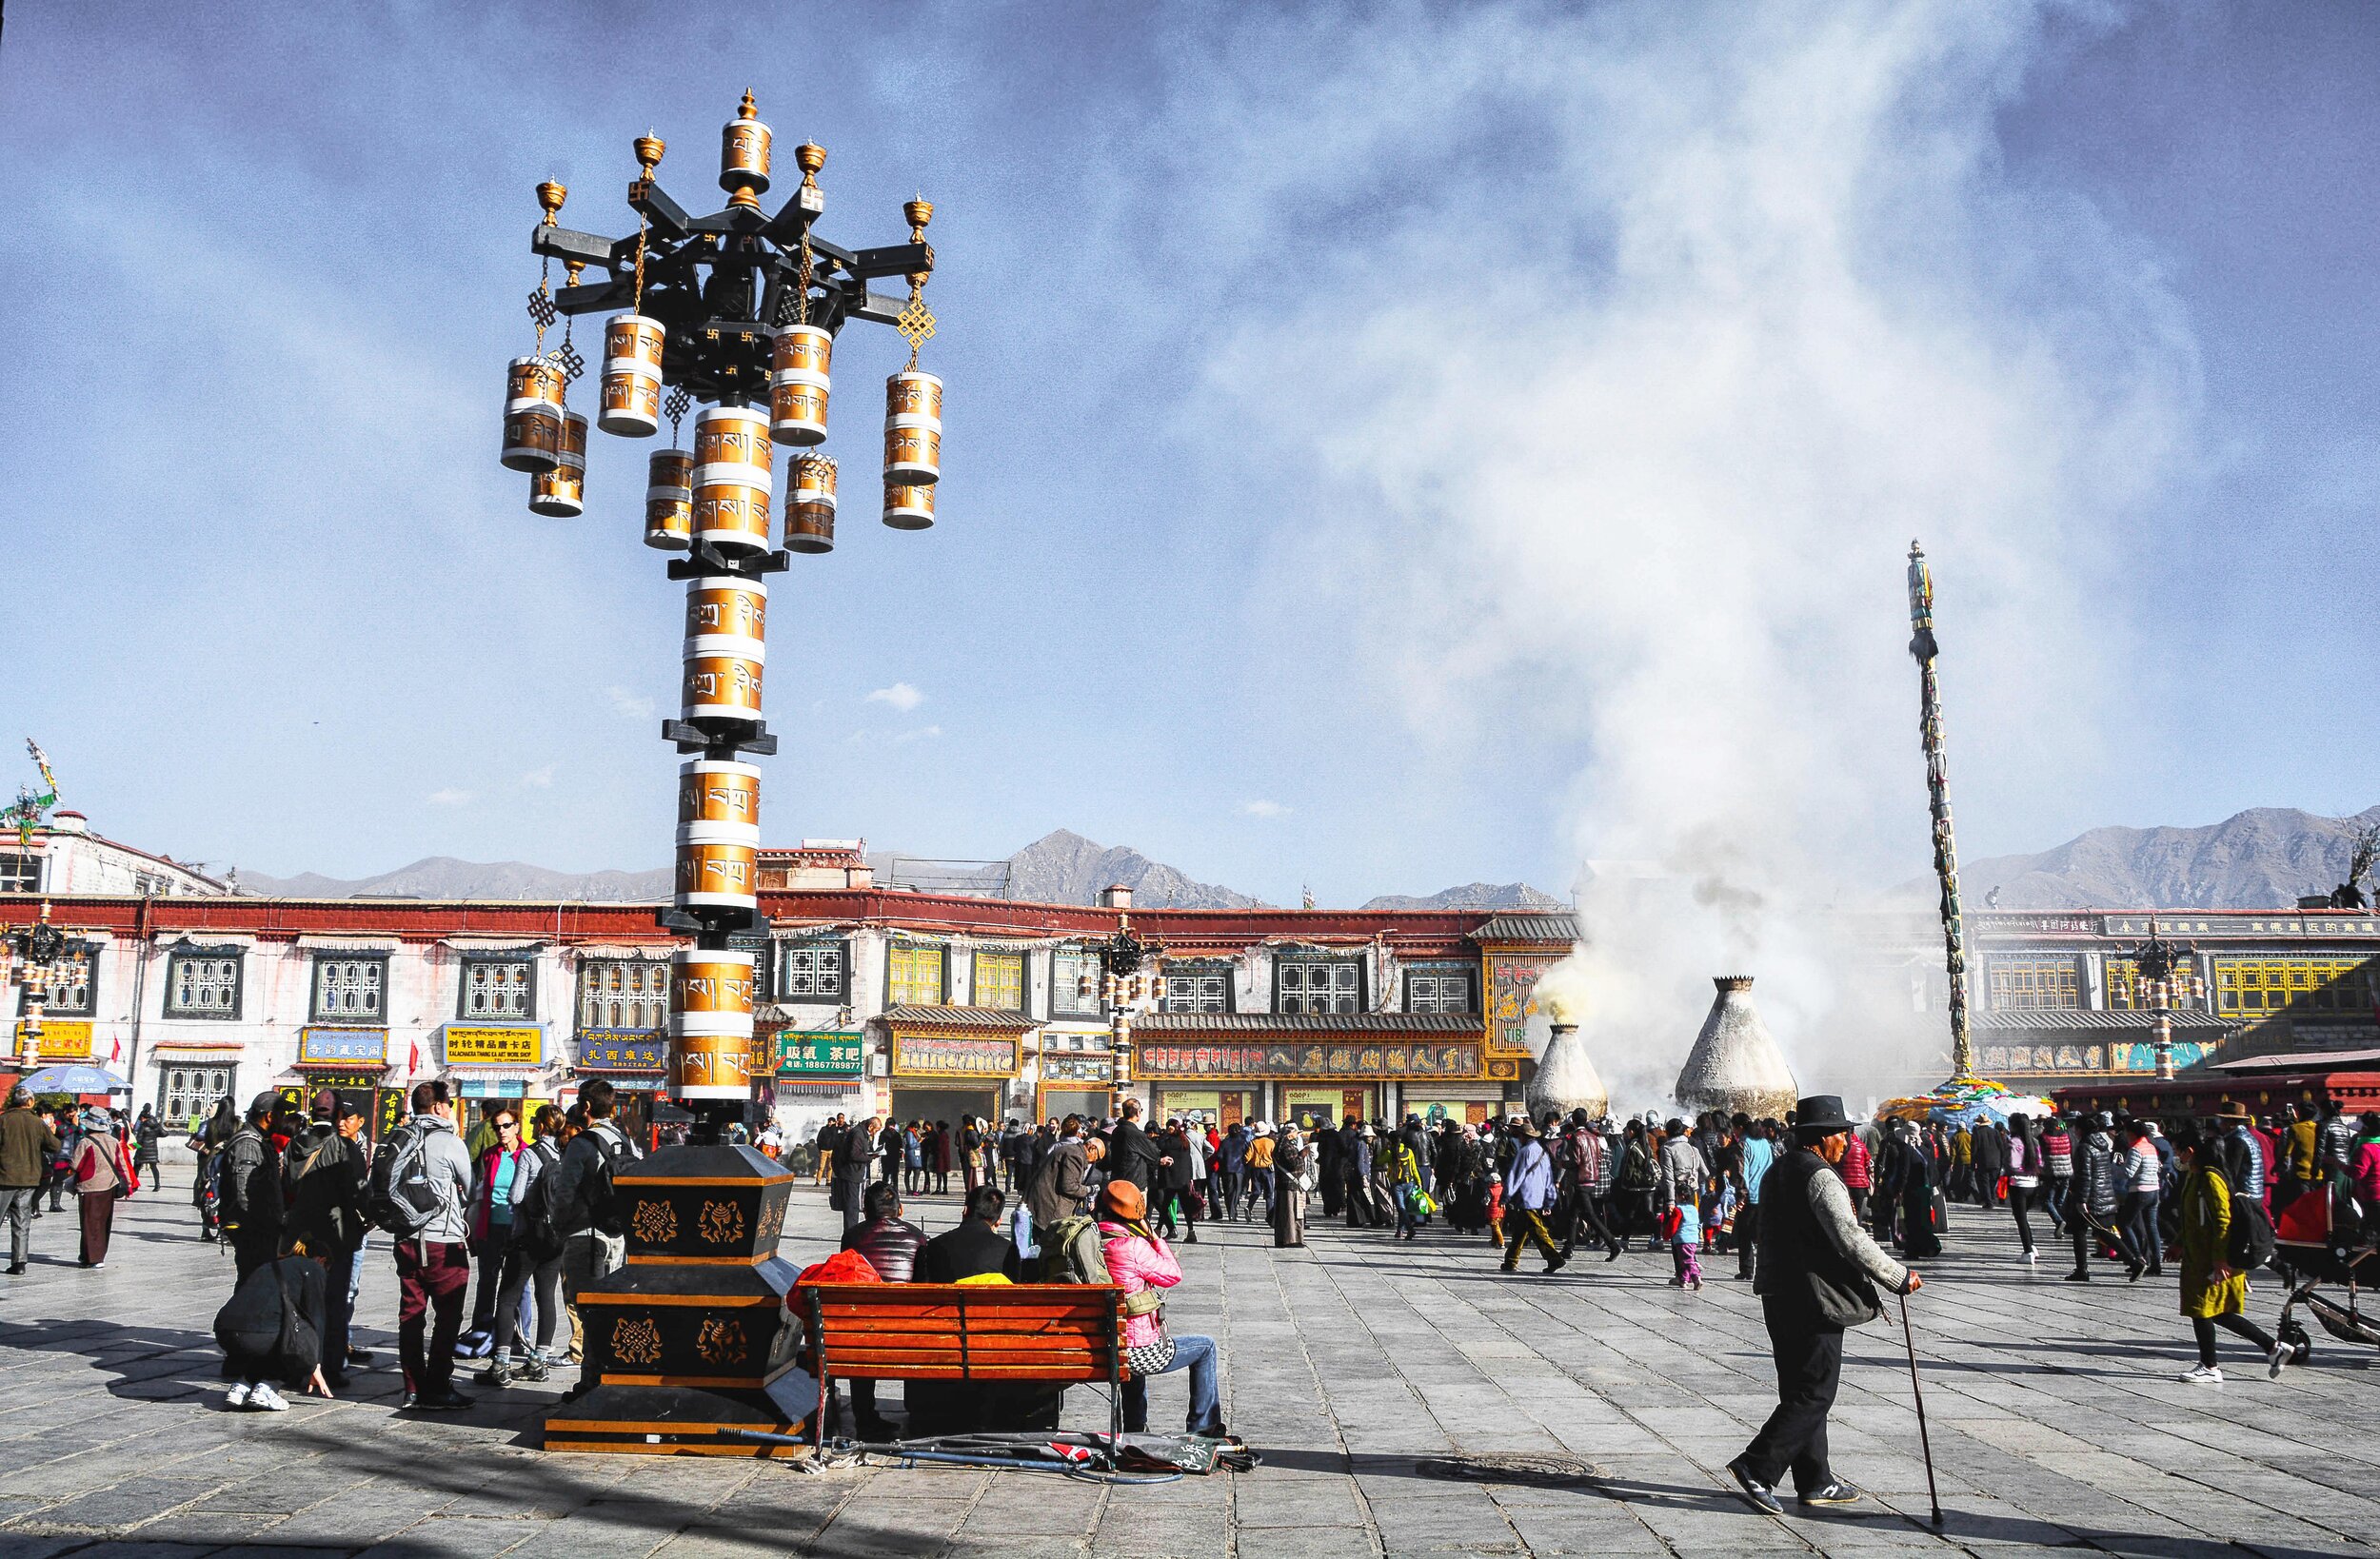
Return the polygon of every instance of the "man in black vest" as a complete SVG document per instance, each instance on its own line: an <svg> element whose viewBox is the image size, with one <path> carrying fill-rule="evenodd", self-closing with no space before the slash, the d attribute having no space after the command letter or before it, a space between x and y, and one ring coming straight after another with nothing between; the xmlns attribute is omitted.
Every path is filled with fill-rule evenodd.
<svg viewBox="0 0 2380 1559"><path fill-rule="evenodd" d="M1750 1445L1728 1466L1746 1501L1765 1514L1783 1515L1775 1490L1790 1468L1804 1507L1850 1505L1861 1497L1857 1489L1835 1475L1829 1464L1825 1424L1838 1389L1845 1328L1874 1320L1881 1313L1875 1287L1905 1294L1922 1288L1921 1279L1892 1260L1860 1227L1845 1185L1834 1167L1843 1156L1850 1126L1839 1095L1817 1095L1800 1099L1793 1131L1795 1148L1779 1158L1763 1180L1755 1291L1761 1298L1778 1381L1779 1403Z"/></svg>

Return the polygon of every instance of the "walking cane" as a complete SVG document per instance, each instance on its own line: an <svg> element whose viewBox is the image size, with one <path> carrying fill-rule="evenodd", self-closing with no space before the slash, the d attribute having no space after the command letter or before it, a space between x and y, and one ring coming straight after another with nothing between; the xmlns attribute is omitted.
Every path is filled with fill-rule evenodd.
<svg viewBox="0 0 2380 1559"><path fill-rule="evenodd" d="M1931 1509L1931 1525L1939 1528L1943 1523L1931 1451L1914 1343L1914 1332L1911 1327L1907 1304L1907 1296L1904 1293L1900 1297L1901 1317L1920 1435L1921 1449L1926 1470Z"/></svg>

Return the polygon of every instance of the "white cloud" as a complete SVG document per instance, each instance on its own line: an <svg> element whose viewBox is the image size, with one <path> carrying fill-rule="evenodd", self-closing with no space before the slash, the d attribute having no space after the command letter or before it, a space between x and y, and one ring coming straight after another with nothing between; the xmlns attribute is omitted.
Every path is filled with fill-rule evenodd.
<svg viewBox="0 0 2380 1559"><path fill-rule="evenodd" d="M1242 802L1239 810L1244 815L1263 819L1275 819L1289 816L1292 809L1286 805L1270 799L1257 799Z"/></svg>
<svg viewBox="0 0 2380 1559"><path fill-rule="evenodd" d="M939 738L942 733L941 727L935 723L902 732L893 739L895 743L902 744L923 740Z"/></svg>
<svg viewBox="0 0 2380 1559"><path fill-rule="evenodd" d="M605 689L606 698L615 712L626 718L642 720L648 719L655 713L656 705L650 697L638 694L628 687L614 685Z"/></svg>
<svg viewBox="0 0 2380 1559"><path fill-rule="evenodd" d="M558 765L551 762L526 772L521 776L520 784L526 788L550 789L554 782Z"/></svg>
<svg viewBox="0 0 2380 1559"><path fill-rule="evenodd" d="M473 792L457 787L448 786L431 793L426 799L431 804L451 807L459 807L468 804L473 799Z"/></svg>
<svg viewBox="0 0 2380 1559"><path fill-rule="evenodd" d="M905 681L897 681L891 685L874 690L865 696L865 701L884 703L898 711L905 713L913 710L925 701L926 696L916 686Z"/></svg>

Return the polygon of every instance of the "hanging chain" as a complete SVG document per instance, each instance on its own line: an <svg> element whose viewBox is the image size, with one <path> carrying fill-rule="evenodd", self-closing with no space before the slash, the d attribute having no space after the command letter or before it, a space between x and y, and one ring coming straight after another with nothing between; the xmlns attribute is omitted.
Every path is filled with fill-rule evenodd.
<svg viewBox="0 0 2380 1559"><path fill-rule="evenodd" d="M558 317L550 294L550 256L542 261L540 285L527 297L526 309L536 326L536 344L534 355L544 356L543 340L545 331Z"/></svg>
<svg viewBox="0 0 2380 1559"><path fill-rule="evenodd" d="M585 365L584 358L576 351L572 342L572 332L576 315L565 317L565 339L553 360L563 367L566 382L574 381L584 373ZM566 262L566 283L571 286L576 286L584 266L581 262Z"/></svg>
<svg viewBox="0 0 2380 1559"><path fill-rule="evenodd" d="M805 227L799 247L798 285L796 310L797 316L796 323L805 326L809 323L809 292L812 286L814 262L812 246L808 231Z"/></svg>
<svg viewBox="0 0 2380 1559"><path fill-rule="evenodd" d="M909 370L917 369L921 345L934 337L936 321L923 301L923 289L931 271L933 253L930 245L925 245L925 230L934 207L922 195L903 206L904 215L911 225L911 243L925 246L925 268L908 274L910 300L897 317L897 328L910 345Z"/></svg>
<svg viewBox="0 0 2380 1559"><path fill-rule="evenodd" d="M648 220L640 209L640 226L635 258L633 300L631 313L642 315L642 296L645 285Z"/></svg>

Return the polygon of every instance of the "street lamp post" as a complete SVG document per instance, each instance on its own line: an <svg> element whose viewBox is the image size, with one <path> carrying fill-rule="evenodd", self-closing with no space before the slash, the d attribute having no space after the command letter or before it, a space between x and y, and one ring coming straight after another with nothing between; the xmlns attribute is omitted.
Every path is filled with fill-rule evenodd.
<svg viewBox="0 0 2380 1559"><path fill-rule="evenodd" d="M12 966L22 969L17 977L25 992L26 1012L16 1027L14 1052L20 1072L30 1074L39 1066L44 1011L50 991L61 973L57 965L68 948L65 933L50 922L50 905L44 900L37 920L27 925L0 930L0 983L4 983Z"/></svg>
<svg viewBox="0 0 2380 1559"><path fill-rule="evenodd" d="M794 1177L749 1147L720 1140L754 1102L756 955L730 946L736 934L759 928L759 768L744 760L778 750L762 714L769 576L833 545L839 468L817 447L824 442L836 336L853 320L892 325L908 344L908 362L886 381L883 521L898 531L929 527L940 471L942 381L917 365L936 325L922 299L935 259L923 237L933 207L921 197L903 204L909 242L853 251L818 235L824 148L796 148L800 185L772 214L760 201L770 186L772 136L748 91L722 135L720 211L693 216L656 182L665 145L648 132L632 143L639 173L626 189L637 230L616 240L558 226L567 191L550 180L536 188L543 218L530 239L545 268L529 299L536 349L509 365L501 464L529 475L531 512L565 518L583 513L588 418L566 404L586 365L565 322L559 345L545 344L556 321L606 312L596 428L624 437L651 437L666 417L673 439L649 460L641 534L686 588L680 711L661 731L681 752L673 899L660 924L692 939L673 954L669 987L670 1092L695 1115L692 1141L615 1170L617 1216L627 1266L577 1291L585 1341L581 1391L546 1417L546 1448L650 1453L780 1454L779 1443L740 1440L740 1430L783 1437L809 1412L808 1375L792 1368L783 1303L797 1271L776 1255ZM909 283L906 298L869 291L871 278L900 275ZM682 418L698 405L692 450L676 447ZM797 449L781 487L776 445ZM564 264L566 285L551 286L553 262Z"/></svg>
<svg viewBox="0 0 2380 1559"><path fill-rule="evenodd" d="M2178 1006L2195 1006L2204 1002L2207 983L2196 966L2194 945L2161 937L2152 916L2149 939L2126 951L2123 956L2133 963L2135 997L2155 1013L2154 1046L2158 1079L2171 1081L2176 1074L2172 1056L2172 1013Z"/></svg>

